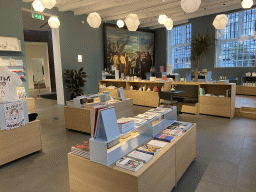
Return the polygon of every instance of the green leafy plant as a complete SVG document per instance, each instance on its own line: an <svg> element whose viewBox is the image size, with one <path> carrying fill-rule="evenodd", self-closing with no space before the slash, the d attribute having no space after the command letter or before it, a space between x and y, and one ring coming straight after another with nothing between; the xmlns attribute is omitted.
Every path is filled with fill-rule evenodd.
<svg viewBox="0 0 256 192"><path fill-rule="evenodd" d="M215 41L214 38L212 38L208 32L208 30L206 34L207 35L201 35L199 32L197 36L194 36L193 34L191 41L191 59L194 63L195 68L195 72L194 73L195 77L194 81L198 81L198 72L199 64L202 59L202 57L208 53L210 49L211 45L213 45Z"/></svg>
<svg viewBox="0 0 256 192"><path fill-rule="evenodd" d="M71 100L76 97L79 96L83 95L83 91L82 87L84 87L86 81L85 79L87 76L85 72L83 71L83 67L82 67L78 70L65 70L64 75L64 81L67 85L66 87L69 92L72 92L70 98Z"/></svg>

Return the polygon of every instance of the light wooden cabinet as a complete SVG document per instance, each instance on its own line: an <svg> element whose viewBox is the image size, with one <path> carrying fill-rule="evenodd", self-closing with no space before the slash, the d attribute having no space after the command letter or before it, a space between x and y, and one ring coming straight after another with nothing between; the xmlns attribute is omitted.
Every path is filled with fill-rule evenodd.
<svg viewBox="0 0 256 192"><path fill-rule="evenodd" d="M200 95L199 98L199 105L200 103L199 109L199 113L204 114L220 116L228 117L233 118L235 114L235 101L236 89L236 85L231 83L232 84L201 84L200 83L199 88L204 88L206 94L223 95L227 96L226 95L226 90L231 90L231 94L230 97L226 97L210 96Z"/></svg>
<svg viewBox="0 0 256 192"><path fill-rule="evenodd" d="M143 91L127 90L128 92L128 98L132 98L133 100L133 104L138 105L145 105L145 95Z"/></svg>
<svg viewBox="0 0 256 192"><path fill-rule="evenodd" d="M249 86L237 85L236 88L236 94L238 95L242 94L240 95L249 95L256 96L256 87Z"/></svg>

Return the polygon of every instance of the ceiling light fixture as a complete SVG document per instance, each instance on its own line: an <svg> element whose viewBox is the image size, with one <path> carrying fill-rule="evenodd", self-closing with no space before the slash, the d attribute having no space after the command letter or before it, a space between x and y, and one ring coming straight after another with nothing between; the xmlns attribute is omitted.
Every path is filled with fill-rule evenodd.
<svg viewBox="0 0 256 192"><path fill-rule="evenodd" d="M99 14L95 12L91 13L90 13L87 18L87 21L89 25L93 28L99 28L100 25L102 20Z"/></svg>
<svg viewBox="0 0 256 192"><path fill-rule="evenodd" d="M56 4L56 0L41 0L42 3L44 7L48 9L52 9Z"/></svg>
<svg viewBox="0 0 256 192"><path fill-rule="evenodd" d="M117 26L120 28L124 27L124 21L122 20L118 20L117 22Z"/></svg>
<svg viewBox="0 0 256 192"><path fill-rule="evenodd" d="M224 29L226 26L229 20L225 14L219 14L221 15L217 15L214 20L213 22L213 26L217 29Z"/></svg>
<svg viewBox="0 0 256 192"><path fill-rule="evenodd" d="M158 22L161 24L165 24L166 20L167 22L168 17L165 15L160 15L158 19Z"/></svg>
<svg viewBox="0 0 256 192"><path fill-rule="evenodd" d="M135 14L130 14L126 17L125 22L125 23L129 31L136 31L138 27L140 24L140 22L137 15Z"/></svg>
<svg viewBox="0 0 256 192"><path fill-rule="evenodd" d="M45 8L44 7L41 1L39 0L35 0L32 4L32 6L34 10L39 12L43 12Z"/></svg>
<svg viewBox="0 0 256 192"><path fill-rule="evenodd" d="M58 18L59 17L53 16L49 18L48 23L51 28L59 28L60 24L60 22Z"/></svg>
<svg viewBox="0 0 256 192"><path fill-rule="evenodd" d="M187 13L191 13L196 11L200 6L201 4L201 0L182 0L180 1L182 9Z"/></svg>
<svg viewBox="0 0 256 192"><path fill-rule="evenodd" d="M241 3L242 7L245 9L251 8L253 4L253 0L243 0Z"/></svg>
<svg viewBox="0 0 256 192"><path fill-rule="evenodd" d="M173 27L173 20L170 18L168 18L165 23L164 26L165 26L167 30L171 30Z"/></svg>

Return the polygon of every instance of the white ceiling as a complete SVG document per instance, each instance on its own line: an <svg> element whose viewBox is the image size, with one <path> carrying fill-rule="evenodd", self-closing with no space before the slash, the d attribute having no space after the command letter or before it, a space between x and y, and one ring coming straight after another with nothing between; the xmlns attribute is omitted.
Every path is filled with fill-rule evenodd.
<svg viewBox="0 0 256 192"><path fill-rule="evenodd" d="M57 0L56 8L57 7L59 11L73 11L75 15L80 15L85 14L87 15L92 12L96 12L100 14L104 21L109 21L114 20L123 19L131 13L137 14L139 18L141 23L139 27L148 27L152 29L164 27L158 23L158 16L161 14L165 14L169 17L171 17L174 22L174 25L183 23L187 22L188 19L202 16L236 9L241 8L241 0L202 0L201 6L195 13L185 14L180 5L180 0L119 0ZM23 0L23 2L30 2L34 0Z"/></svg>

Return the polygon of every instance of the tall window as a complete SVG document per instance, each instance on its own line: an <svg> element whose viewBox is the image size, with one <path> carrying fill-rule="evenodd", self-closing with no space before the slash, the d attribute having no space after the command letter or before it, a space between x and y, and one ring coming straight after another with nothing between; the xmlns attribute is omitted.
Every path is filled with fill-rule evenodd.
<svg viewBox="0 0 256 192"><path fill-rule="evenodd" d="M191 48L190 44L191 40L191 24L186 25L173 28L171 31L168 31L168 64L172 64L173 65L173 69L182 68L191 68L191 62L190 58L191 54Z"/></svg>
<svg viewBox="0 0 256 192"><path fill-rule="evenodd" d="M227 15L229 21L225 29L221 31L217 30L216 31L218 39L218 42L216 46L216 53L217 57L216 62L216 67L251 67L255 66L255 61L256 41L254 40L256 33L256 9L252 9L244 11L234 13Z"/></svg>

